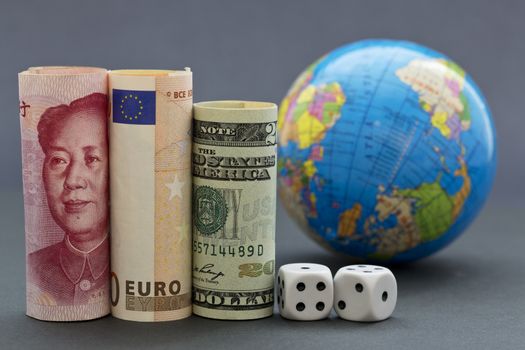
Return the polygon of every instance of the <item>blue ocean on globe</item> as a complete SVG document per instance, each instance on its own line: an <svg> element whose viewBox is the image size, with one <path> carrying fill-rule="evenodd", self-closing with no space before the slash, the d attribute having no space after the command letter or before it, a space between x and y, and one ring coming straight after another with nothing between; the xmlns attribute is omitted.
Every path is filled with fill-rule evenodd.
<svg viewBox="0 0 525 350"><path fill-rule="evenodd" d="M444 55L415 43L386 40L366 40L340 47L317 60L298 77L281 103L279 117L278 180L279 194L289 213L309 235L322 245L338 252L364 260L396 263L416 260L438 251L459 236L479 213L491 189L496 169L496 145L494 128L489 109L483 95L470 76L458 65Z"/></svg>

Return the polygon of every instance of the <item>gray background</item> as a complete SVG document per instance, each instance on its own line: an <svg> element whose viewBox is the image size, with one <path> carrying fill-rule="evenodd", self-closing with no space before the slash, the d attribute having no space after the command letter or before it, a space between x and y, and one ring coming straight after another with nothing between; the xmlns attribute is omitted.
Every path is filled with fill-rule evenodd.
<svg viewBox="0 0 525 350"><path fill-rule="evenodd" d="M186 346L203 346L228 349L255 346L263 348L362 348L366 346L390 348L424 347L429 348L523 348L525 341L525 284L524 189L521 185L525 175L523 135L525 128L524 108L525 2L513 1L171 1L17 1L0 3L0 105L4 110L0 128L0 348L83 348L121 347L182 348ZM111 68L179 68L190 65L194 72L195 101L218 99L247 99L279 102L298 73L322 54L343 44L365 38L387 38L411 40L429 46L450 56L470 73L484 92L492 110L498 134L499 164L494 189L487 205L473 225L454 244L430 258L410 265L393 268L399 282L399 300L394 316L385 322L370 324L349 323L335 318L317 322L290 322L276 316L264 320L244 322L213 321L196 317L181 321L158 324L142 324L122 321L108 317L98 321L68 324L38 322L25 316L23 203L21 193L20 140L18 110L17 72L34 65L90 65ZM334 271L349 261L324 251L302 234L279 206L277 229L277 264L302 261L324 263Z"/></svg>

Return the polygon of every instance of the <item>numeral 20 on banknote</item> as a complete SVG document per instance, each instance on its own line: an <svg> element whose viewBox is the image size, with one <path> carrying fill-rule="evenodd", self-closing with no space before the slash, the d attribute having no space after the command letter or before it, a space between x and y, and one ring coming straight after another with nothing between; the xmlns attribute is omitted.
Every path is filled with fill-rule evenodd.
<svg viewBox="0 0 525 350"><path fill-rule="evenodd" d="M265 275L269 275L273 276L275 265L275 260L271 259L263 264L261 263L248 263L239 265L239 278L246 277L259 277L264 273Z"/></svg>

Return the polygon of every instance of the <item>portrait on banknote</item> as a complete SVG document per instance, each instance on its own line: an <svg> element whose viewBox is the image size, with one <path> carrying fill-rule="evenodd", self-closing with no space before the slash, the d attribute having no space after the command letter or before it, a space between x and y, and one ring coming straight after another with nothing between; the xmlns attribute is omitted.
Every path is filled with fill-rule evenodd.
<svg viewBox="0 0 525 350"><path fill-rule="evenodd" d="M75 305L95 303L109 296L109 268L108 207L109 198L108 177L107 95L100 93L93 93L77 99L68 104L62 104L45 109L41 115L37 125L38 140L43 158L41 174L49 214L54 222L63 232L63 238L59 241L29 253L28 258L28 281L31 285L32 296L37 304L56 305Z"/></svg>

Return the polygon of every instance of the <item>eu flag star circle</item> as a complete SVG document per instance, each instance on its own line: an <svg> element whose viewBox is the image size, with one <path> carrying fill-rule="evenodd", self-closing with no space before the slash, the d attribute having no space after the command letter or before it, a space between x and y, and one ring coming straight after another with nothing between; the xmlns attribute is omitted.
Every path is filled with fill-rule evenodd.
<svg viewBox="0 0 525 350"><path fill-rule="evenodd" d="M124 118L131 121L135 119L136 120L142 115L142 111L144 107L142 100L138 96L133 94L129 94L124 96L121 100L120 111ZM124 112L127 111L128 113Z"/></svg>

